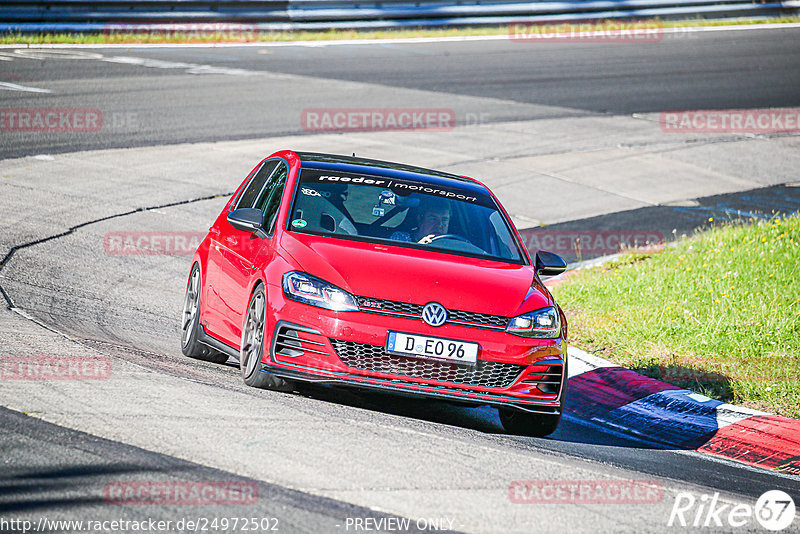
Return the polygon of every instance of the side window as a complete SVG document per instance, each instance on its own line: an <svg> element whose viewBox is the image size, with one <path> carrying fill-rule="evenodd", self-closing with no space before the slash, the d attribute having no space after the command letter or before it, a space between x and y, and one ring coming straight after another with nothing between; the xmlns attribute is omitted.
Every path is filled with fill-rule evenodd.
<svg viewBox="0 0 800 534"><path fill-rule="evenodd" d="M514 240L500 213L496 211L491 213L489 219L493 232L490 238L491 253L504 258L515 258L513 251L516 247Z"/></svg>
<svg viewBox="0 0 800 534"><path fill-rule="evenodd" d="M236 208L247 208L254 207L255 201L262 189L265 183L275 169L281 162L277 160L265 162L248 184L236 204Z"/></svg>
<svg viewBox="0 0 800 534"><path fill-rule="evenodd" d="M271 236L274 231L282 196L288 175L288 168L284 163L280 163L280 166L275 170L263 189L258 199L253 207L260 209L264 214L264 229L267 234Z"/></svg>

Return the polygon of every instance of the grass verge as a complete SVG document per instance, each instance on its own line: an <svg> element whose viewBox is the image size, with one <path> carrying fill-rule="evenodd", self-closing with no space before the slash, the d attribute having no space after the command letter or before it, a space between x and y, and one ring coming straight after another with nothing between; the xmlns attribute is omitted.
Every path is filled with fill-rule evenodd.
<svg viewBox="0 0 800 534"><path fill-rule="evenodd" d="M715 398L800 419L800 216L795 215L746 224L729 222L716 226L712 218L706 230L654 252L631 251L602 266L577 272L553 290L570 320L570 342L641 373Z"/></svg>
<svg viewBox="0 0 800 534"><path fill-rule="evenodd" d="M375 30L282 31L278 32L256 31L253 25L243 24L239 25L233 24L226 28L224 23L183 24L187 31L144 30L136 31L122 31L119 26L111 26L109 31L89 33L56 33L26 34L22 33L0 34L0 44L25 45L50 44L166 44L277 42L342 40L480 36L489 35L510 35L509 25L451 28ZM671 28L760 24L769 23L800 23L800 17L780 17L776 18L707 19L692 19L669 21L652 20L660 27ZM604 25L630 21L605 20L596 22L599 27ZM636 21L643 24L648 21Z"/></svg>

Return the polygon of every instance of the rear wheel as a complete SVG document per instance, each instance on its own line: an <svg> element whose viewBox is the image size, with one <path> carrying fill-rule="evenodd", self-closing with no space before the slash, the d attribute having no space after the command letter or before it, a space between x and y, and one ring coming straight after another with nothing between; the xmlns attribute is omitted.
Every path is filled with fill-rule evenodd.
<svg viewBox="0 0 800 534"><path fill-rule="evenodd" d="M243 380L249 386L280 391L291 391L293 388L291 383L281 378L261 370L261 361L263 354L265 327L265 320L266 300L264 287L260 284L255 290L249 303L242 336L240 356L240 368Z"/></svg>
<svg viewBox="0 0 800 534"><path fill-rule="evenodd" d="M200 304L202 281L199 265L195 263L192 268L187 286L182 317L181 330L182 351L184 355L194 358L215 363L224 363L229 359L227 355L214 350L198 341L200 334Z"/></svg>
<svg viewBox="0 0 800 534"><path fill-rule="evenodd" d="M519 410L504 408L499 408L499 417L502 424L508 433L527 436L542 437L546 436L554 432L558 426L561 418L560 413L559 415L530 413Z"/></svg>

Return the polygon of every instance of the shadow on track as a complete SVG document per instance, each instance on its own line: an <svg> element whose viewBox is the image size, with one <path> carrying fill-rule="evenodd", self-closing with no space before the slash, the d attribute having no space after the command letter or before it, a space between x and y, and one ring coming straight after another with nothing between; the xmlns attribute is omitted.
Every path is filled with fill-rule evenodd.
<svg viewBox="0 0 800 534"><path fill-rule="evenodd" d="M364 391L343 387L303 384L296 384L296 393L316 400L354 407L397 416L473 430L489 434L506 435L512 439L537 443L558 441L572 443L641 449L661 449L665 447L635 438L615 433L604 432L602 428L581 423L570 417L564 417L555 433L545 438L539 438L507 434L501 424L496 409L486 406L470 407L447 402L427 399L418 399L389 393ZM568 389L567 404L569 410L570 398Z"/></svg>
<svg viewBox="0 0 800 534"><path fill-rule="evenodd" d="M641 246L647 241L671 241L706 229L710 226L732 221L749 222L760 219L767 219L776 214L787 215L800 212L800 187L781 185L734 193L716 195L668 205L651 206L524 230L520 232L532 255L541 247L561 255L569 262L584 261L619 252L620 241Z"/></svg>

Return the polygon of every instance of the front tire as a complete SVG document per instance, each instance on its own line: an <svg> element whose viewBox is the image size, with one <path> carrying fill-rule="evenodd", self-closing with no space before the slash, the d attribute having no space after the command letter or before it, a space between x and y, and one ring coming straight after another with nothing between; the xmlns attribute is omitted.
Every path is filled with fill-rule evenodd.
<svg viewBox="0 0 800 534"><path fill-rule="evenodd" d="M254 291L249 304L242 333L240 356L240 368L243 380L248 386L285 392L292 391L293 387L291 383L281 378L261 370L261 362L263 355L265 328L266 296L263 285L259 285Z"/></svg>
<svg viewBox="0 0 800 534"><path fill-rule="evenodd" d="M504 408L499 408L499 417L502 424L506 431L511 434L538 437L544 437L549 435L557 429L561 418L560 414L556 415L528 413L520 410Z"/></svg>
<svg viewBox="0 0 800 534"><path fill-rule="evenodd" d="M197 359L214 363L224 363L229 359L227 355L214 350L198 341L200 334L200 304L202 285L202 279L199 264L195 263L192 268L186 290L181 328L182 351L184 355Z"/></svg>

